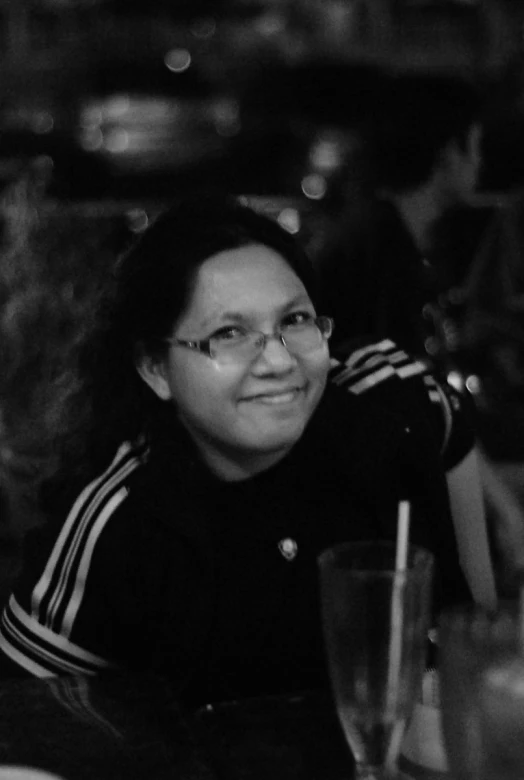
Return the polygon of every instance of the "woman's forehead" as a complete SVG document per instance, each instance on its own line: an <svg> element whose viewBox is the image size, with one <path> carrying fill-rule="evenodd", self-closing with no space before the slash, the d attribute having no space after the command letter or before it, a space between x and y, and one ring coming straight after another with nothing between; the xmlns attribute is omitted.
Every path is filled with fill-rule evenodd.
<svg viewBox="0 0 524 780"><path fill-rule="evenodd" d="M285 305L288 301L300 298L305 302L309 301L309 297L301 280L283 257L270 248L260 245L251 245L220 252L203 263L198 272L187 311L199 309L203 314L209 311L220 312L225 311L240 312L247 307L277 307Z"/></svg>

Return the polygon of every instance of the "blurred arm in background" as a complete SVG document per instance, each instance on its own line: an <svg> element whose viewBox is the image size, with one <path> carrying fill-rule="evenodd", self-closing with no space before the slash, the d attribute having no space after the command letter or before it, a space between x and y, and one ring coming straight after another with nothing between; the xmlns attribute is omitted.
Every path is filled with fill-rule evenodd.
<svg viewBox="0 0 524 780"><path fill-rule="evenodd" d="M476 426L480 443L479 463L489 523L496 555L496 569L501 595L515 595L524 564L524 193L518 191L495 216L477 254L455 304L443 313L441 328L441 356L443 369L457 376L471 395L475 405Z"/></svg>

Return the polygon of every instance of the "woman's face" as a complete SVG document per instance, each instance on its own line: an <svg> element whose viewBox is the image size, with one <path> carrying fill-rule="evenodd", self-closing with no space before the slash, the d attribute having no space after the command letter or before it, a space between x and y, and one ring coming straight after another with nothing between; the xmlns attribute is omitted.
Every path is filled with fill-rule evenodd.
<svg viewBox="0 0 524 780"><path fill-rule="evenodd" d="M164 359L148 372L139 372L161 398L174 402L180 418L212 469L224 479L241 479L271 466L283 457L301 436L324 391L329 365L328 343L322 340L318 347L304 354L291 354L279 339L269 339L261 353L252 359L240 359L224 365L196 350L177 345L170 346ZM197 275L193 295L187 308L174 327L171 337L186 340L202 340L218 333L235 333L230 328L240 327L272 334L282 324L303 312L308 316L317 314L303 284L283 258L273 250L260 244L220 252L203 263Z"/></svg>

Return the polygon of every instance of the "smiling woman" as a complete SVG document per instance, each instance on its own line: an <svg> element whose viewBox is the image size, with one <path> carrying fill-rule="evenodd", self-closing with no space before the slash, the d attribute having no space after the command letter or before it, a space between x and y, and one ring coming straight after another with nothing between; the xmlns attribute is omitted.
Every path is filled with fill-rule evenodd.
<svg viewBox="0 0 524 780"><path fill-rule="evenodd" d="M357 344L338 356L330 354L328 341L334 326L319 300L311 266L294 238L273 221L230 198L198 196L184 200L159 217L117 265L113 288L99 311L100 325L78 365L92 415L76 454L68 450L59 477L47 490L48 524L28 537L24 570L5 611L0 638L5 671L45 676L112 669L150 668L176 681L189 704L265 692L288 691L326 684L317 593L316 558L323 549L339 541L394 538L398 500L409 497L413 506L412 541L433 550L441 567L434 608L468 596L453 533L445 475L469 453L473 441L457 395L389 341Z"/></svg>
<svg viewBox="0 0 524 780"><path fill-rule="evenodd" d="M313 304L302 282L285 260L273 250L260 244L248 245L224 251L206 260L197 272L191 303L175 324L172 348L159 359L146 353L139 360L139 373L160 399L173 401L180 421L190 433L204 460L222 479L243 479L266 469L279 461L299 439L323 393L329 367L327 340L321 329L323 318L318 325ZM209 344L212 354L178 348L196 343L179 337L187 334L203 336L212 335L200 343Z"/></svg>

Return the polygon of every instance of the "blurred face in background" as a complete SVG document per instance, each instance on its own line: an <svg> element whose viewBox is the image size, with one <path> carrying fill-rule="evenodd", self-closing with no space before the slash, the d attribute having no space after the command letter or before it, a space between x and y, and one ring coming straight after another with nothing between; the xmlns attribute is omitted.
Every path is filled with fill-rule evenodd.
<svg viewBox="0 0 524 780"><path fill-rule="evenodd" d="M289 351L278 338L270 338L259 354L222 362L194 349L172 343L162 361L140 370L141 374L159 397L174 404L180 420L190 434L210 468L224 479L242 479L267 468L280 460L300 438L324 392L329 366L328 342L320 337L317 347L303 352ZM240 329L273 334L280 328L311 320L317 314L304 285L282 256L266 246L254 244L221 252L204 262L198 271L189 305L174 326L171 338L187 340L235 339Z"/></svg>

